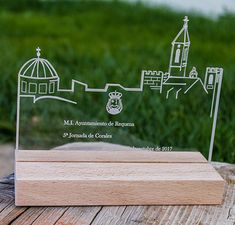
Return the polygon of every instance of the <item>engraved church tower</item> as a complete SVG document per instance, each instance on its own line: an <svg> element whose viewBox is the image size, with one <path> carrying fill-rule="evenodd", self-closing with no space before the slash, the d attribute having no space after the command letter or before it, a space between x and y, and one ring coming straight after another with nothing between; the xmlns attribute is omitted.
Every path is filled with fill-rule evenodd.
<svg viewBox="0 0 235 225"><path fill-rule="evenodd" d="M188 58L188 54L190 45L190 40L188 30L188 21L189 21L187 16L185 16L184 20L184 24L182 28L178 34L175 38L172 43L172 47L170 60L169 69L169 75L172 76L178 76L185 77L186 75L186 71Z"/></svg>

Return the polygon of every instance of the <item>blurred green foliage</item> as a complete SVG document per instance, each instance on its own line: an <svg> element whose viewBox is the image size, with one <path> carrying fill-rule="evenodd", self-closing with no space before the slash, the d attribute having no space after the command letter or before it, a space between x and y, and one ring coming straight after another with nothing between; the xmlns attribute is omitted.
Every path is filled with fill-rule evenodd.
<svg viewBox="0 0 235 225"><path fill-rule="evenodd" d="M41 55L52 62L62 80L63 85L69 87L71 80L71 74L77 79L88 84L92 87L102 87L107 82L117 82L117 80L125 80L127 84L131 84L138 73L137 80L142 69L147 69L167 71L170 53L170 43L182 26L181 21L185 14L172 11L164 7L158 8L146 7L139 3L133 4L116 1L48 1L24 0L12 1L0 0L0 91L0 142L14 141L15 133L17 75L18 71L24 62L35 55L35 48L39 46L46 51L45 56L43 50ZM234 27L235 16L231 14L224 15L214 20L194 14L190 14L190 28L191 46L189 56L189 68L196 65L200 74L204 74L206 66L218 66L224 68L224 77L214 152L214 160L218 160L235 163L235 111L234 103L235 97L235 31ZM203 144L203 137L197 138L192 135L190 141ZM164 120L164 110L159 109L160 117ZM174 135L170 135L170 142L174 143ZM199 121L194 121L196 128ZM151 127L146 128L151 134ZM193 105L193 100L189 104ZM202 120L203 115L199 115Z"/></svg>

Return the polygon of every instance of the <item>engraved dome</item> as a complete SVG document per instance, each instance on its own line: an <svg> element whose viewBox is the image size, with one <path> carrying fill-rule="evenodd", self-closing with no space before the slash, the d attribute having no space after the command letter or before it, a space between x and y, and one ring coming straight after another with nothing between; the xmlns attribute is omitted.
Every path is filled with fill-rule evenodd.
<svg viewBox="0 0 235 225"><path fill-rule="evenodd" d="M25 77L36 79L43 79L58 78L57 72L56 72L54 68L48 60L41 58L40 57L40 48L38 48L36 49L37 53L37 58L35 58L31 59L24 64L21 68L19 72L19 75Z"/></svg>

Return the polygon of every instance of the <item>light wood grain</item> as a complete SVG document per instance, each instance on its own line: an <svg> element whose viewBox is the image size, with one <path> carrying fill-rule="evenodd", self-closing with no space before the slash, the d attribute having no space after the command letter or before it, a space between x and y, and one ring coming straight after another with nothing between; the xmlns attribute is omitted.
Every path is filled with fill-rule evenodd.
<svg viewBox="0 0 235 225"><path fill-rule="evenodd" d="M149 205L158 204L220 204L222 200L224 181L211 165L203 163L100 163L50 162L16 162L16 169L17 176L16 181L16 205L29 205L34 206L47 205L136 205L145 204Z"/></svg>
<svg viewBox="0 0 235 225"><path fill-rule="evenodd" d="M16 151L16 161L19 162L122 162L126 163L129 162L160 163L168 163L172 162L176 163L178 162L197 163L207 163L207 160L198 152L162 152L140 151L134 151L130 147L128 152L123 150L122 151L123 147L119 147L119 151L105 150L97 151L93 150L87 151L78 150L80 151L72 150L66 151L56 150L52 150L48 151L44 150L22 150ZM128 147L123 148L125 149Z"/></svg>
<svg viewBox="0 0 235 225"><path fill-rule="evenodd" d="M210 164L200 163L92 163L94 162L88 163L45 162L16 162L16 170L17 176L16 181L76 181L74 180L81 181L169 181L215 181L224 182L221 177Z"/></svg>
<svg viewBox="0 0 235 225"><path fill-rule="evenodd" d="M147 182L141 181L132 182L124 181L57 181L17 181L16 205L27 206L35 206L42 205L46 206L79 205L157 205L165 204L163 205L208 204L221 204L223 193L223 183L209 181L186 181L182 182L176 181L165 181L159 182L151 181ZM64 190L68 190L66 194Z"/></svg>
<svg viewBox="0 0 235 225"><path fill-rule="evenodd" d="M62 214L59 207L53 207L58 213L47 217L48 213L44 213L43 217L39 217L43 211L47 209L47 207L31 207L24 211L20 214L13 211L10 217L3 219L7 216L5 212L1 215L2 210L9 204L14 204L14 191L13 193L14 188L13 175L9 176L5 179L0 179L0 215L3 220L8 221L4 224L21 224L23 225L35 223L49 225L54 215L56 215L53 221L57 221L57 225L79 225L83 224L100 225L116 224L117 225L187 225L233 225L235 222L234 212L235 202L235 165L220 163L213 163L213 165L218 171L222 177L226 180L226 184L224 196L223 204L214 206L209 205L203 206L156 206L132 206L98 207L101 209L97 212L96 207L68 207ZM20 209L22 207L16 207ZM44 209L41 211L38 209ZM33 216L35 212L35 218Z"/></svg>
<svg viewBox="0 0 235 225"><path fill-rule="evenodd" d="M167 205L172 204L221 204L224 188L224 181L211 165L207 163L204 157L199 152L158 152L140 151L118 145L97 143L98 152L93 150L96 145L92 144L93 147L88 152L81 149L90 147L88 143L84 144L78 143L80 152L75 150L65 151L58 150L44 151L16 151L16 178L15 184L16 194L15 203L22 206L83 205L150 205L163 204ZM62 149L68 148L68 146L63 146Z"/></svg>

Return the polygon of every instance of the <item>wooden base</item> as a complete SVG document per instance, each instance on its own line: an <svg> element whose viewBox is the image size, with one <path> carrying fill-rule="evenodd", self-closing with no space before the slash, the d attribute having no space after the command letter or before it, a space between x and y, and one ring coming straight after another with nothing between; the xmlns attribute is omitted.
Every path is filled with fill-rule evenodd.
<svg viewBox="0 0 235 225"><path fill-rule="evenodd" d="M62 151L55 150L47 151L30 151L22 150L16 152L15 204L18 206L50 206L81 205L166 205L199 204L221 204L223 195L225 182L210 164L208 164L204 157L198 152L158 152L136 151Z"/></svg>

